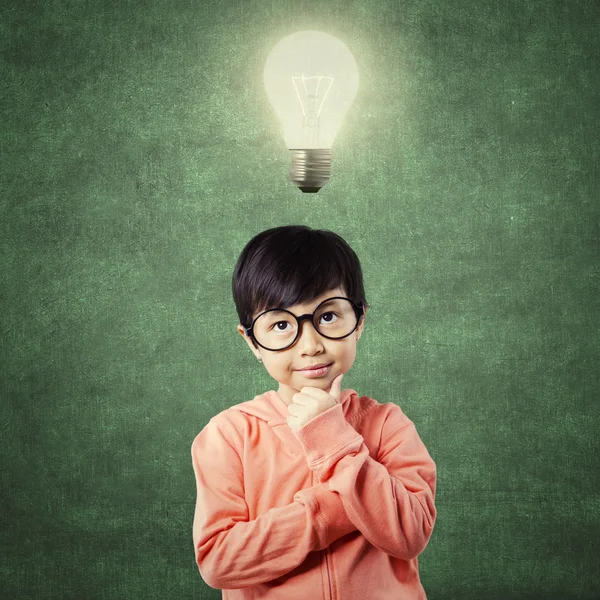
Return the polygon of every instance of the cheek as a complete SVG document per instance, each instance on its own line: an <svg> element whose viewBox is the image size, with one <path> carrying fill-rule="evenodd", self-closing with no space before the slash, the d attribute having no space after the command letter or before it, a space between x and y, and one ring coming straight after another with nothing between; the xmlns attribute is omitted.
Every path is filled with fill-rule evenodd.
<svg viewBox="0 0 600 600"><path fill-rule="evenodd" d="M268 363L267 370L273 375L281 375L286 372L293 373L291 361L285 359L281 359L277 358L271 358Z"/></svg>
<svg viewBox="0 0 600 600"><path fill-rule="evenodd" d="M356 356L356 344L352 343L345 348L343 355L343 360L349 367L349 363L351 363L355 360Z"/></svg>

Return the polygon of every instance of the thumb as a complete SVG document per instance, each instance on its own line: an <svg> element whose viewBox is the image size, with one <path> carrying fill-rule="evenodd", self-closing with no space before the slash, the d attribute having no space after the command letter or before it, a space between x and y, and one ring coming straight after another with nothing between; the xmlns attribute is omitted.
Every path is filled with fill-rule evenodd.
<svg viewBox="0 0 600 600"><path fill-rule="evenodd" d="M334 398L338 404L340 403L341 393L341 383L344 373L339 374L333 381L329 391L329 394L334 397Z"/></svg>

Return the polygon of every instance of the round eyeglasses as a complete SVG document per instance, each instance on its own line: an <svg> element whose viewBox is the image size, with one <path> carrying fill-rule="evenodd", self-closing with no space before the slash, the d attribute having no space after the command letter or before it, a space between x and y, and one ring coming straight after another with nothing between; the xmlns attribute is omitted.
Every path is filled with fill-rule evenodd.
<svg viewBox="0 0 600 600"><path fill-rule="evenodd" d="M364 312L363 306L343 297L332 297L321 302L312 314L307 313L298 317L286 309L270 309L257 316L249 328L244 328L246 334L255 340L258 345L267 350L278 351L286 349L295 343L299 336L302 320L311 320L317 332L324 337L330 339L342 339L350 335L356 328L360 319Z"/></svg>

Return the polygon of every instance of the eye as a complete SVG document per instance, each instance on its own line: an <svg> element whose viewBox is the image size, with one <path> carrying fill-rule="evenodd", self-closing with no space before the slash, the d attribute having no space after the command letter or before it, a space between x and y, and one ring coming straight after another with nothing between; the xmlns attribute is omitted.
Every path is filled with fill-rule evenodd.
<svg viewBox="0 0 600 600"><path fill-rule="evenodd" d="M336 313L332 311L329 311L325 313L320 317L322 318L326 316L324 315L334 315L337 317L338 317L337 313ZM335 321L333 321L329 320L325 322L327 323L331 323Z"/></svg>

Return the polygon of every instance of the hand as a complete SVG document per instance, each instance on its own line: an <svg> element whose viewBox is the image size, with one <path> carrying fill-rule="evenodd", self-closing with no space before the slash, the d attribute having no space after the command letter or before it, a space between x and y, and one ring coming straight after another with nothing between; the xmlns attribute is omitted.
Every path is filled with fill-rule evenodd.
<svg viewBox="0 0 600 600"><path fill-rule="evenodd" d="M342 373L334 379L328 392L318 388L305 386L297 393L292 396L292 403L287 407L288 411L287 422L292 430L296 430L318 415L339 403L341 394L341 380L344 374Z"/></svg>

